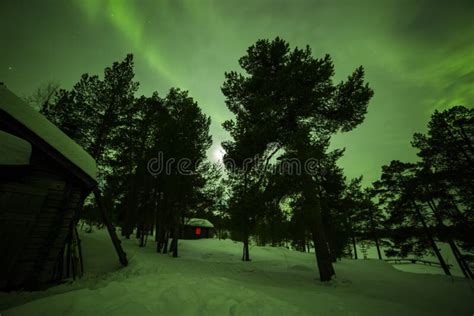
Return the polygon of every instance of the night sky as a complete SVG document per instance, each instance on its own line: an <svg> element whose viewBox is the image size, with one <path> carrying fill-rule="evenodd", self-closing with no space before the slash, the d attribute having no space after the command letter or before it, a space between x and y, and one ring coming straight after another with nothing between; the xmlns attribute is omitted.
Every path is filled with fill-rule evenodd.
<svg viewBox="0 0 474 316"><path fill-rule="evenodd" d="M334 136L333 147L346 147L346 153L340 163L349 178L364 174L366 183L379 177L380 167L393 159L413 160L416 154L409 144L413 133L425 131L431 112L460 104L473 107L474 57L474 1L418 1L406 0L381 1L331 0L307 1L207 1L203 0L187 1L133 1L117 0L37 1L1 0L0 5L0 78L12 91L21 96L28 95L43 84L53 81L69 89L83 73L99 74L114 61L122 60L127 53L134 53L136 79L141 83L139 94L151 95L154 90L164 95L170 87L176 86L189 91L212 120L211 130L214 142L208 156L216 158L221 141L229 137L220 125L229 115L220 90L225 71L239 70L237 61L257 39L281 36L293 47L309 44L317 58L329 53L333 58L336 70L336 81L342 80L359 65L365 66L367 80L375 91L365 122L349 134Z"/></svg>

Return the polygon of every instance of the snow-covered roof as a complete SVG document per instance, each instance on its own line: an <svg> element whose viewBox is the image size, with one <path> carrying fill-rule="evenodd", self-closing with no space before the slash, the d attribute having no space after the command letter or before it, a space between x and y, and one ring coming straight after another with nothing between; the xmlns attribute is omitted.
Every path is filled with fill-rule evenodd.
<svg viewBox="0 0 474 316"><path fill-rule="evenodd" d="M0 109L8 114L52 147L64 157L93 179L96 180L96 171L97 169L95 160L79 145L65 134L45 117L15 95L4 86L0 84Z"/></svg>
<svg viewBox="0 0 474 316"><path fill-rule="evenodd" d="M205 219L197 218L190 218L185 221L185 225L200 227L204 227L213 228L214 226L211 222Z"/></svg>
<svg viewBox="0 0 474 316"><path fill-rule="evenodd" d="M32 149L32 147L30 143L18 137L8 133L0 130L0 148L2 148L2 155L0 155L0 165L29 165Z"/></svg>

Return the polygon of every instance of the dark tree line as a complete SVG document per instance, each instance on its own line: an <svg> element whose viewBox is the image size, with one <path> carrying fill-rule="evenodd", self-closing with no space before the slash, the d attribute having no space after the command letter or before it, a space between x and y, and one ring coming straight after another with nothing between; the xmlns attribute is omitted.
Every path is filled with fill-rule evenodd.
<svg viewBox="0 0 474 316"><path fill-rule="evenodd" d="M106 69L102 78L85 74L71 90L58 89L57 85L50 85L31 99L47 117L85 148L97 160L104 205L112 211L113 219L122 229L122 235L128 239L135 232L141 246L145 245L150 232L154 232L157 252L178 254L178 237L186 217L204 217L213 221L218 239L230 237L243 243L242 260L250 261L250 244L280 246L289 243L301 252L314 248L321 281L329 281L335 273L333 263L345 256L360 257L357 245L375 246L379 260L385 247L385 255L401 257L433 253L447 275L451 273L436 243L442 241L448 244L466 277L472 277L467 258L462 252L474 250L473 221L473 110L460 106L433 114L426 134L415 134L412 142L421 160L415 163L393 161L382 169L381 179L364 189L361 177L349 180L336 162L345 154L343 149L329 150L331 137L336 133L348 132L363 122L373 91L364 80L364 71L361 66L340 83L333 83L334 67L330 55L315 59L309 47L292 49L283 39L257 41L238 62L244 73L227 72L221 89L233 118L222 123L232 138L222 143L225 154L223 167L205 161L206 150L212 145L209 130L210 120L186 91L174 88L164 97L156 93L149 97L136 97L138 83L134 81L132 55ZM150 160L161 154L161 172L150 173ZM86 206L85 218L94 222L94 202L92 198ZM186 158L186 175L179 171L177 164ZM169 169L164 162L172 162Z"/></svg>
<svg viewBox="0 0 474 316"><path fill-rule="evenodd" d="M212 175L213 166L205 162L205 154L212 142L209 134L210 118L203 114L197 103L186 92L173 87L164 98L156 92L150 97L135 97L139 83L134 81L133 56L129 54L123 61L114 63L105 69L103 79L95 75L84 74L71 90L57 89L50 93L50 85L45 91L48 98L35 95L36 102L40 101L41 112L53 122L64 132L82 146L96 160L99 170L98 181L104 196L103 201L106 208L110 210L114 221L122 227L122 235L129 239L134 230L141 246L145 245L149 233L155 231L158 252L168 252L168 238L172 239L170 249L176 257L178 253L177 241L180 227L186 217L198 212L205 212L215 202L209 199L216 177ZM85 207L84 217L92 222L97 219L93 201ZM150 159L159 157L163 158L155 163L155 168L161 168L160 172L150 173L149 166ZM186 159L186 162L178 166L179 159ZM169 169L164 165L169 162Z"/></svg>
<svg viewBox="0 0 474 316"><path fill-rule="evenodd" d="M386 248L385 255L402 257L432 253L437 257L446 274L451 273L436 243L440 241L447 243L466 277L472 277L468 262L469 257L461 252L473 250L473 129L473 110L460 106L432 114L427 135L415 134L412 144L417 150L421 161L416 163L393 162L383 167L381 179L368 188L362 188L362 177L348 181L336 163L343 154L343 150L328 151L330 139L335 132L348 132L363 121L367 106L373 92L364 81L363 67L358 68L345 81L335 85L331 81L335 69L329 56L313 59L310 48L290 50L288 43L276 37L274 41L262 40L251 46L239 61L244 73L228 72L222 88L228 108L235 116L223 124L233 139L222 144L226 152L224 159L227 169L229 193L227 206L228 226L235 238L243 242L242 260L250 261L249 242L252 238L259 244L280 245L287 241L301 251L314 247L321 281L329 280L335 272L332 265L338 258L349 255L359 258L357 245L375 247L378 258L382 259L382 248ZM314 161L312 172L290 168L293 162L303 163L310 159Z"/></svg>
<svg viewBox="0 0 474 316"><path fill-rule="evenodd" d="M420 256L429 253L434 254L447 275L451 274L448 266L440 251L436 242L443 242L447 243L464 275L471 278L473 274L469 266L469 256L463 255L459 247L466 252L474 250L474 224L472 195L474 182L474 170L472 162L474 157L473 145L474 129L474 110L461 106L457 106L441 112L435 111L430 120L427 134L415 133L412 144L418 151L419 163L406 163L394 160L388 166L383 166L381 179L374 183L374 192L379 204L386 213L385 229L389 231L392 246L386 253L404 257L411 254Z"/></svg>

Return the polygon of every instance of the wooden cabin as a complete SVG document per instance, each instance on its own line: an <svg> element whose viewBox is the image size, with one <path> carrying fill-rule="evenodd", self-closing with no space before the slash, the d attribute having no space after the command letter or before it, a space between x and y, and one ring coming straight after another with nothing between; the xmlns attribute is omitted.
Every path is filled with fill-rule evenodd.
<svg viewBox="0 0 474 316"><path fill-rule="evenodd" d="M58 273L58 265L63 265L63 256L66 240L71 233L73 221L77 216L85 197L96 187L96 164L93 158L78 145L43 116L12 93L5 86L0 84L0 289L34 289L61 278L62 273Z"/></svg>
<svg viewBox="0 0 474 316"><path fill-rule="evenodd" d="M191 218L185 220L182 232L182 239L192 239L211 238L213 234L213 230L214 226L211 222L205 219L197 218Z"/></svg>

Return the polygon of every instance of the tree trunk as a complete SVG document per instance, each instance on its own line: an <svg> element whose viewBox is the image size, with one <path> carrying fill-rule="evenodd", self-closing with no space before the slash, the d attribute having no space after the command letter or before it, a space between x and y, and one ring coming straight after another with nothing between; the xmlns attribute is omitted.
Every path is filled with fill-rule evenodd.
<svg viewBox="0 0 474 316"><path fill-rule="evenodd" d="M166 227L164 217L165 205L163 201L161 204L160 202L160 207L158 210L156 225L156 234L155 238L157 241L157 252L160 253L166 248L164 248L166 233Z"/></svg>
<svg viewBox="0 0 474 316"><path fill-rule="evenodd" d="M130 197L127 197L127 201L125 205L125 218L124 223L122 229L122 234L126 239L130 239L130 235L131 235L133 230L132 228L132 224L130 208ZM127 194L130 195L130 194L131 193Z"/></svg>
<svg viewBox="0 0 474 316"><path fill-rule="evenodd" d="M376 231L376 229L373 216L372 209L370 209L370 222L372 233L376 247L379 260L382 260L382 257L380 249L379 240Z"/></svg>
<svg viewBox="0 0 474 316"><path fill-rule="evenodd" d="M352 240L354 255L354 259L356 259L357 261L358 257L357 249L356 240L356 239L354 235L353 234L351 238Z"/></svg>
<svg viewBox="0 0 474 316"><path fill-rule="evenodd" d="M136 231L135 235L136 239L140 239L141 234L142 230L142 226L140 223L138 226L137 224Z"/></svg>
<svg viewBox="0 0 474 316"><path fill-rule="evenodd" d="M354 259L358 259L357 247L356 240L353 228L352 221L349 215L348 220L348 225L350 232L351 236L351 240L353 248L354 255Z"/></svg>
<svg viewBox="0 0 474 316"><path fill-rule="evenodd" d="M472 278L472 272L471 272L469 267L463 259L455 243L449 234L446 237L446 238L450 247L461 270L466 278ZM433 199L427 201L427 203L431 209L437 220L438 222L439 229L443 231L445 227L441 216L439 210L434 201ZM440 235L441 235L441 231L440 231Z"/></svg>
<svg viewBox="0 0 474 316"><path fill-rule="evenodd" d="M457 261L459 266L465 277L469 279L474 279L473 274L469 266L464 260L462 257L462 255L459 250L454 241L450 238L448 242L453 253Z"/></svg>
<svg viewBox="0 0 474 316"><path fill-rule="evenodd" d="M163 232L162 234L161 227L159 228L161 229L157 230L158 239L156 243L156 252L161 253L164 241Z"/></svg>
<svg viewBox="0 0 474 316"><path fill-rule="evenodd" d="M338 262L337 261L336 253L335 249L335 245L330 242L327 239L327 247L329 255L331 262L332 263Z"/></svg>
<svg viewBox="0 0 474 316"><path fill-rule="evenodd" d="M169 239L168 232L165 232L164 235L164 240L163 244L162 253L165 254L168 252L168 247Z"/></svg>
<svg viewBox="0 0 474 316"><path fill-rule="evenodd" d="M162 221L160 217L162 212L161 213L162 202L161 204L162 197L158 192L158 181L156 177L155 176L154 183L154 205L155 225L155 242L158 242L159 236L159 226L163 224L159 222Z"/></svg>
<svg viewBox="0 0 474 316"><path fill-rule="evenodd" d="M139 246L142 247L146 246L145 245L145 237L146 231L145 229L141 229L140 234L140 242Z"/></svg>
<svg viewBox="0 0 474 316"><path fill-rule="evenodd" d="M332 276L335 274L332 264L324 230L322 223L322 219L318 200L314 209L314 221L312 234L315 250L315 254L320 276L320 280L324 282L326 281L330 281Z"/></svg>
<svg viewBox="0 0 474 316"><path fill-rule="evenodd" d="M247 235L244 239L243 244L243 252L242 261L250 261L249 252L249 239Z"/></svg>
<svg viewBox="0 0 474 316"><path fill-rule="evenodd" d="M380 248L379 241L376 235L374 238L375 242L378 255L379 260L382 260L382 257Z"/></svg>
<svg viewBox="0 0 474 316"><path fill-rule="evenodd" d="M332 276L334 272L327 248L327 247L324 243L324 238L320 232L319 233L316 228L313 233L313 240L315 247L315 254L318 268L321 281L325 282L326 281L330 281Z"/></svg>
<svg viewBox="0 0 474 316"><path fill-rule="evenodd" d="M173 243L172 241L173 247L173 256L174 258L178 257L178 242L179 232L178 227L175 227L173 231Z"/></svg>
<svg viewBox="0 0 474 316"><path fill-rule="evenodd" d="M107 213L103 204L99 190L96 188L94 191L94 195L102 220L106 226L111 239L119 258L120 263L124 266L128 266L128 261L121 245L121 241L117 237L115 229L112 224L108 217Z"/></svg>
<svg viewBox="0 0 474 316"><path fill-rule="evenodd" d="M412 200L411 201L413 206L418 216L420 221L422 224L426 237L430 243L431 246L442 268L446 275L452 276L449 270L449 268L443 258L435 242L421 213L417 204Z"/></svg>

